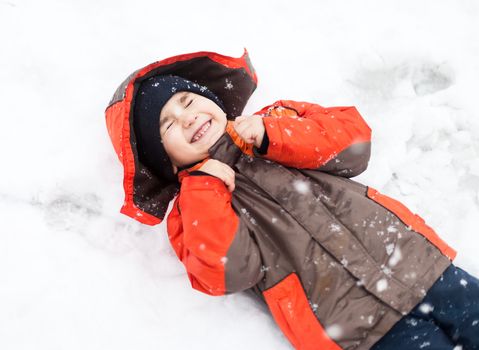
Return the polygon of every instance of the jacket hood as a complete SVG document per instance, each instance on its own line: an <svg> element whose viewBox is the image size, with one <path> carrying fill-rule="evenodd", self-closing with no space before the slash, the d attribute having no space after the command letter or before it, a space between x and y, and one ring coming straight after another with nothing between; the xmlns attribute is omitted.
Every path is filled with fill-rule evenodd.
<svg viewBox="0 0 479 350"><path fill-rule="evenodd" d="M237 58L205 51L177 55L155 62L137 70L128 76L116 90L105 111L107 129L115 151L123 167L124 172L123 183L125 198L120 212L131 217L144 224L153 225L159 224L164 218L169 203L179 191L179 182L168 181L158 176L143 164L139 162L133 125L133 116L135 96L142 81L155 75L166 74L173 74L205 86L221 99L226 109L227 119L232 120L241 114L249 98L257 86L257 77L245 47L243 55Z"/></svg>

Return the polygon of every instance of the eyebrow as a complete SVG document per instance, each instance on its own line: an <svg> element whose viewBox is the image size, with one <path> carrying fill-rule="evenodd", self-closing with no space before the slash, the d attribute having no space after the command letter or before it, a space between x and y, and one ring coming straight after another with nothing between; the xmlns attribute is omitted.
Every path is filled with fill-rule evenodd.
<svg viewBox="0 0 479 350"><path fill-rule="evenodd" d="M160 130L165 123L171 119L171 117L168 113L162 120L160 117L160 124L159 126ZM180 104L183 105L185 101L188 96L188 92L187 92L183 94L179 100Z"/></svg>

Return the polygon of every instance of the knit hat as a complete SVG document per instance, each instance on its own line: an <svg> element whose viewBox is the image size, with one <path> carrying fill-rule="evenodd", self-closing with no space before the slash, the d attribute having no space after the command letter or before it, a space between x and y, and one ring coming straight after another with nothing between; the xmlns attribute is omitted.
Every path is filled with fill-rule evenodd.
<svg viewBox="0 0 479 350"><path fill-rule="evenodd" d="M189 91L203 96L215 102L222 110L227 112L221 100L206 87L177 76L171 75L157 75L143 81L140 85L135 98L133 123L137 142L138 155L141 162L147 166L157 175L162 177L167 180L172 181L176 180L176 175L173 173L172 164L166 152L162 143L159 127L160 112L169 99L176 93L182 91Z"/></svg>

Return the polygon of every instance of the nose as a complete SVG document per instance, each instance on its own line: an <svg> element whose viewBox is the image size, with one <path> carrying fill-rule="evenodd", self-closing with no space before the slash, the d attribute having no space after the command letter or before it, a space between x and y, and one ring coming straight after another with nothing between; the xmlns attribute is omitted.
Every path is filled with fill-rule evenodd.
<svg viewBox="0 0 479 350"><path fill-rule="evenodd" d="M184 116L183 114L183 119L182 121L183 125L185 128L189 128L194 123L197 118L197 116L193 114L185 114Z"/></svg>

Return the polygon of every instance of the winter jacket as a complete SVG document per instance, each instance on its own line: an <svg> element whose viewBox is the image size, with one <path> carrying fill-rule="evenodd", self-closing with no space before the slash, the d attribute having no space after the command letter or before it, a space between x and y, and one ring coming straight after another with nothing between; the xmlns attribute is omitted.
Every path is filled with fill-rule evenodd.
<svg viewBox="0 0 479 350"><path fill-rule="evenodd" d="M168 234L173 248L185 267L193 288L210 295L220 295L250 289L267 304L277 324L296 349L368 349L384 335L398 320L420 302L427 291L451 262L456 253L422 219L399 202L373 189L350 179L366 170L371 148L371 130L354 106L326 108L312 103L280 100L254 113L262 115L269 144L265 155L240 139L229 121L225 133L209 150L210 158L222 161L235 170L235 189L231 194L219 178L195 172L202 163L181 171L175 189L179 189L167 221ZM152 211L150 199L156 189L145 184L135 187L137 202L124 204ZM121 149L135 153L135 143L122 134ZM152 215L139 211L133 217L147 223L143 215ZM254 71L250 68L248 75L256 83ZM142 172L134 169L133 177ZM131 138L131 130L126 130Z"/></svg>

